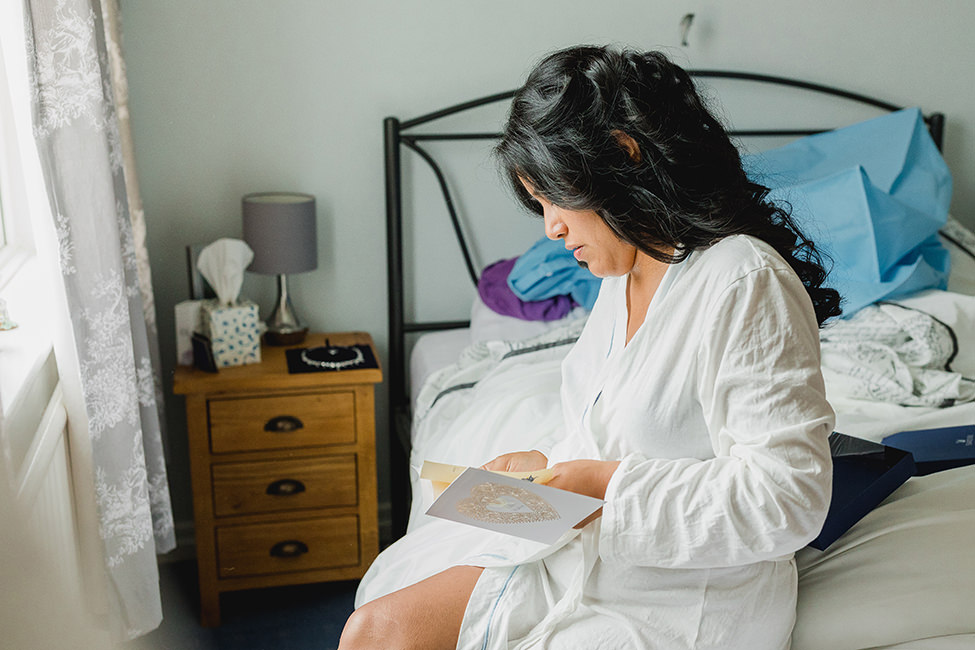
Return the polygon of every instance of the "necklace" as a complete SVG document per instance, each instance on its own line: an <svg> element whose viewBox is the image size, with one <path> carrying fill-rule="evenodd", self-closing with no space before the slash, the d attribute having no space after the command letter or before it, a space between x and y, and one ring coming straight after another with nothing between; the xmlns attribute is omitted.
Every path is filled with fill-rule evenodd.
<svg viewBox="0 0 975 650"><path fill-rule="evenodd" d="M364 356L362 350L357 347L345 347L321 346L321 347L306 349L302 350L300 357L305 364L310 366L335 370L340 370L349 367L358 365L364 361ZM315 352L324 350L326 354L333 358L324 360L313 358L309 353ZM348 353L353 353L354 357L348 358Z"/></svg>

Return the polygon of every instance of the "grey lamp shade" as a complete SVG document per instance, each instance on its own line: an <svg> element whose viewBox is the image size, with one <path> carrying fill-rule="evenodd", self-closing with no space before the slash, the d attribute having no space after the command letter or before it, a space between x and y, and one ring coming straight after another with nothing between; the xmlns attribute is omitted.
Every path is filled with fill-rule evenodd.
<svg viewBox="0 0 975 650"><path fill-rule="evenodd" d="M243 238L254 252L254 258L247 270L267 274L289 274L314 270L317 266L317 227L315 197L309 194L277 192L247 194L242 198Z"/></svg>

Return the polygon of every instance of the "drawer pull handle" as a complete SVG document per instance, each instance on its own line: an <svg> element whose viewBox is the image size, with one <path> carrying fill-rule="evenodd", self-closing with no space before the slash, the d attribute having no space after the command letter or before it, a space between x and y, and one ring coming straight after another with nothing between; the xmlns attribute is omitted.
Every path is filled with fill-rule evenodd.
<svg viewBox="0 0 975 650"><path fill-rule="evenodd" d="M304 543L298 540L287 540L276 543L269 552L272 557L287 558L294 558L309 552L308 546Z"/></svg>
<svg viewBox="0 0 975 650"><path fill-rule="evenodd" d="M273 433L289 433L303 428L304 424L300 419L294 416L286 415L274 417L267 421L264 427L265 431Z"/></svg>
<svg viewBox="0 0 975 650"><path fill-rule="evenodd" d="M307 491L304 483L295 479L280 479L269 484L266 490L266 494L273 496L291 496Z"/></svg>

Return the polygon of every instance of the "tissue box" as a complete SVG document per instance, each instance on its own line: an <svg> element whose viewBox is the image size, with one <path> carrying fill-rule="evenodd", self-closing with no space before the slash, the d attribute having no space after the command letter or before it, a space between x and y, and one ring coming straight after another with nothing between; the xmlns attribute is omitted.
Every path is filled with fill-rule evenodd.
<svg viewBox="0 0 975 650"><path fill-rule="evenodd" d="M260 347L262 324L258 316L258 308L255 303L248 301L241 301L232 306L221 306L217 300L207 300L201 305L203 332L209 337L217 367L235 366L261 362L261 351Z"/></svg>
<svg viewBox="0 0 975 650"><path fill-rule="evenodd" d="M890 435L883 439L883 444L912 453L917 467L916 475L923 475L967 465L975 464L975 424L931 429L906 431Z"/></svg>
<svg viewBox="0 0 975 650"><path fill-rule="evenodd" d="M818 537L809 544L813 549L824 550L876 507L915 473L914 459L910 453L899 449L834 432L830 437L833 462L832 497L824 525Z"/></svg>

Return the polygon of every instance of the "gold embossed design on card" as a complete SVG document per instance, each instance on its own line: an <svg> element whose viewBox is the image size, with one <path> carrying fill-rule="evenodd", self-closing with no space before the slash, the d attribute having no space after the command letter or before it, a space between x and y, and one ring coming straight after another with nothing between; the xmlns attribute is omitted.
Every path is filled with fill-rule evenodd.
<svg viewBox="0 0 975 650"><path fill-rule="evenodd" d="M531 523L561 519L559 512L543 498L520 487L489 483L475 485L471 490L471 496L461 500L456 505L457 512L468 518L484 522L498 524Z"/></svg>

